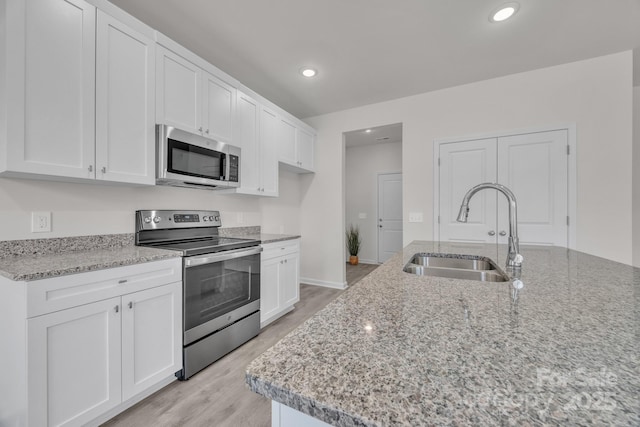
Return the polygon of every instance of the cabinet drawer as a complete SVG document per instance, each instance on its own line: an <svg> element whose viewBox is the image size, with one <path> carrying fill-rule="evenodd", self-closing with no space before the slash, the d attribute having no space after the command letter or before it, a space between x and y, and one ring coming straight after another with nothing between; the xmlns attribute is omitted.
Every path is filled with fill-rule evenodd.
<svg viewBox="0 0 640 427"><path fill-rule="evenodd" d="M262 245L263 249L262 258L260 259L265 260L297 252L299 252L300 248L300 239L296 239L292 240L289 240L265 244Z"/></svg>
<svg viewBox="0 0 640 427"><path fill-rule="evenodd" d="M68 308L134 292L182 280L182 265L181 258L170 259L70 275L35 281L27 282L27 316L32 317Z"/></svg>

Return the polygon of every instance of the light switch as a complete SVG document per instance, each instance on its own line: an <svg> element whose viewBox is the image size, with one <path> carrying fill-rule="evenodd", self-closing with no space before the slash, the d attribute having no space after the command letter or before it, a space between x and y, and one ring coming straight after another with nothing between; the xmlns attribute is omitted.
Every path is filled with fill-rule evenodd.
<svg viewBox="0 0 640 427"><path fill-rule="evenodd" d="M409 222L412 223L422 223L423 221L423 213L421 212L410 212L409 215Z"/></svg>

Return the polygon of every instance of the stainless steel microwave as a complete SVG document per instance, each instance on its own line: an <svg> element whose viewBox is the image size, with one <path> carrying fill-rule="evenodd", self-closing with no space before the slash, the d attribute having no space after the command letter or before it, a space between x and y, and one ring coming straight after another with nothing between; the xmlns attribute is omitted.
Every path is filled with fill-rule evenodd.
<svg viewBox="0 0 640 427"><path fill-rule="evenodd" d="M167 185L206 189L239 187L240 157L240 148L226 143L207 138L166 125L156 125L157 146L156 183L160 185Z"/></svg>

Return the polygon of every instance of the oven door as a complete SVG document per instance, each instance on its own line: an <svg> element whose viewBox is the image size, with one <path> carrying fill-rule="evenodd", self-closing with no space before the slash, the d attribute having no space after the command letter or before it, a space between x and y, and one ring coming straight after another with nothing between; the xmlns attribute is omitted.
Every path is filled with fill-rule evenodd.
<svg viewBox="0 0 640 427"><path fill-rule="evenodd" d="M219 253L184 258L184 311L184 342L185 346L233 323L259 310L260 302L260 257L261 247L253 247Z"/></svg>

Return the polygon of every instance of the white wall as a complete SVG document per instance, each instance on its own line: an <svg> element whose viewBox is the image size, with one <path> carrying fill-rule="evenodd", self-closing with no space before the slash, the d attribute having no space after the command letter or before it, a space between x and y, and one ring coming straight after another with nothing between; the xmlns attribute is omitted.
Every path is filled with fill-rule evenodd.
<svg viewBox="0 0 640 427"><path fill-rule="evenodd" d="M633 94L633 119L634 123L633 128L633 265L640 268L640 86L635 86Z"/></svg>
<svg viewBox="0 0 640 427"><path fill-rule="evenodd" d="M0 240L26 239L134 232L134 212L138 209L187 209L220 210L223 227L259 225L272 232L279 232L281 228L286 233L299 234L300 181L297 175L282 171L280 175L280 198L268 200L254 197L193 189L158 186L152 187L134 187L76 183L67 183L25 179L12 179L0 178ZM52 211L52 233L30 233L31 211Z"/></svg>
<svg viewBox="0 0 640 427"><path fill-rule="evenodd" d="M353 224L359 226L363 242L359 256L361 263L377 263L378 220L377 215L377 187L378 173L397 173L402 171L402 142L393 142L372 145L349 147L345 150L346 225ZM366 219L359 219L360 212L366 214Z"/></svg>
<svg viewBox="0 0 640 427"><path fill-rule="evenodd" d="M317 172L314 180L307 184L301 207L301 233L308 238L303 244L302 275L329 283L344 283L343 216L341 189L345 180L335 166L343 154L342 132L389 123L403 122L404 243L417 239L431 239L433 235L432 146L434 140L493 132L562 124L575 123L577 132L577 250L631 264L632 252L631 224L632 164L632 52L628 51L616 54L470 84L310 118L305 120L317 129ZM411 212L424 212L424 223L408 223L407 216ZM313 226L321 221L324 225L321 231Z"/></svg>

